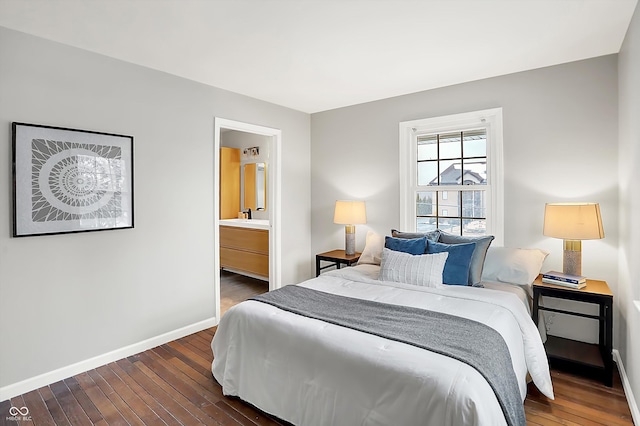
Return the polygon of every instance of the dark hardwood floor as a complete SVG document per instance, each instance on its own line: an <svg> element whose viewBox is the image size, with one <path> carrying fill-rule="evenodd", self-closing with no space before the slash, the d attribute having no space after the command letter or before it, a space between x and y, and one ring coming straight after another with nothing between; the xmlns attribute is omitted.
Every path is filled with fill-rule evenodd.
<svg viewBox="0 0 640 426"><path fill-rule="evenodd" d="M17 424L42 425L193 425L197 424L218 425L275 425L284 424L237 399L223 396L221 388L212 377L210 369L213 357L209 346L216 329L211 328L127 358L52 384L0 403L0 424L13 426ZM608 388L600 383L554 370L552 374L556 398L553 402L542 396L531 384L525 404L528 425L632 425L631 416L617 372L613 388ZM244 287L238 281L221 291L228 300L225 309L252 295L265 292L266 282L256 282ZM10 419L10 407L28 407L30 420L18 422Z"/></svg>
<svg viewBox="0 0 640 426"><path fill-rule="evenodd" d="M231 307L255 295L269 291L269 282L237 274L223 270L220 271L221 284L220 288L221 308L222 315Z"/></svg>

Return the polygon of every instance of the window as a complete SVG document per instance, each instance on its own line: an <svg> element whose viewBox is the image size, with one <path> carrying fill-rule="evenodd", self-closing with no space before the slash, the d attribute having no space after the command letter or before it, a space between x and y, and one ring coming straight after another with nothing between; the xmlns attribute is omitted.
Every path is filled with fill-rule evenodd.
<svg viewBox="0 0 640 426"><path fill-rule="evenodd" d="M502 244L503 219L502 158L502 117L501 108L400 123L400 162L401 226L402 230L423 232L438 228L459 235L495 235L497 244Z"/></svg>

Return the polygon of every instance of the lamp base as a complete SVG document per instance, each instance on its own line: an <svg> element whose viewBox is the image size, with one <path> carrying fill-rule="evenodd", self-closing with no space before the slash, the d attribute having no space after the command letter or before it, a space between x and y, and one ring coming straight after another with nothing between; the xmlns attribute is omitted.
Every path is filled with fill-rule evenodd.
<svg viewBox="0 0 640 426"><path fill-rule="evenodd" d="M345 255L355 255L355 225L345 225Z"/></svg>
<svg viewBox="0 0 640 426"><path fill-rule="evenodd" d="M581 260L582 256L581 245L581 240L564 240L563 263L563 273L573 275L580 276L582 275L581 266L582 262Z"/></svg>

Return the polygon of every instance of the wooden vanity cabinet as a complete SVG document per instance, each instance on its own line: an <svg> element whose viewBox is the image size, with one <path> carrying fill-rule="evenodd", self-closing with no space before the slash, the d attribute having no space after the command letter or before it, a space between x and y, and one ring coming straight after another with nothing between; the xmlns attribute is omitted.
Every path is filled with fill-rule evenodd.
<svg viewBox="0 0 640 426"><path fill-rule="evenodd" d="M240 273L245 272L251 275L255 275L269 279L269 230L229 226L220 226L220 262L222 269L226 268Z"/></svg>

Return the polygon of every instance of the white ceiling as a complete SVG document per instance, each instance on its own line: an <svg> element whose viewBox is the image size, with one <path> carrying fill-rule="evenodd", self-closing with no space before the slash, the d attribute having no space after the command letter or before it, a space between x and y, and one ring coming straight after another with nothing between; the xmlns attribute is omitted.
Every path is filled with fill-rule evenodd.
<svg viewBox="0 0 640 426"><path fill-rule="evenodd" d="M311 113L444 86L618 52L638 0L0 0L0 25L295 109Z"/></svg>

